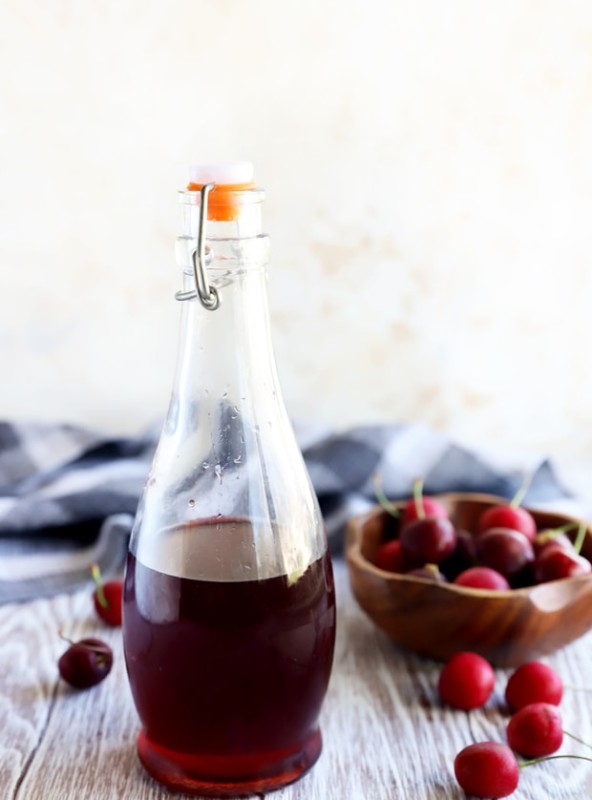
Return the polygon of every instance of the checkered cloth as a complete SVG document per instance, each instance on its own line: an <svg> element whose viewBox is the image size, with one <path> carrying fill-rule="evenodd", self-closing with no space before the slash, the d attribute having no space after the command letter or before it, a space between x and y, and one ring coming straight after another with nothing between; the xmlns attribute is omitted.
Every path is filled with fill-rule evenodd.
<svg viewBox="0 0 592 800"><path fill-rule="evenodd" d="M135 511L159 434L153 431L135 438L108 438L96 432L68 425L18 424L0 423L0 603L29 599L89 585L89 565L95 561L107 576L121 568ZM317 427L296 425L296 434L324 515L332 552L340 551L344 523L351 516L365 511L375 504L374 473L380 473L384 493L393 500L409 496L414 478L423 476L425 494L436 494L446 491L481 491L508 498L513 496L524 480L524 469L503 469L422 425L359 426L341 434ZM524 502L531 505L558 504L571 496L558 482L550 462L543 460L527 467L532 479Z"/></svg>

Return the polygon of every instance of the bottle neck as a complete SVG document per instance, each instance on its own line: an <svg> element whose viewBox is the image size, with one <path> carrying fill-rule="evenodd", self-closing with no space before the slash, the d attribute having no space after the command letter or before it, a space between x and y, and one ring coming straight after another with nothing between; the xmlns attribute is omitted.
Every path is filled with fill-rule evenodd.
<svg viewBox="0 0 592 800"><path fill-rule="evenodd" d="M183 302L181 318L179 352L174 386L180 402L189 408L197 401L203 405L222 404L240 407L248 397L265 395L269 390L275 389L276 377L274 360L270 336L266 288L266 271L263 265L240 269L230 269L226 266L218 271L212 264L208 270L210 282L218 291L221 301L218 309L210 310L203 307L199 299ZM188 291L194 287L193 275L184 274L184 289Z"/></svg>
<svg viewBox="0 0 592 800"><path fill-rule="evenodd" d="M205 414L211 418L236 413L250 418L276 414L280 397L270 336L266 286L269 239L260 233L260 204L245 205L232 221L208 221L206 229L206 243L209 255L206 271L209 282L216 289L221 303L215 310L206 309L198 298L182 302L181 326L177 365L168 423L175 425L175 418L186 430L189 417L203 424ZM184 216L183 234L177 240L178 260L183 269L183 291L188 292L195 288L193 257L196 246L198 215L194 212L195 206L185 206L190 209Z"/></svg>

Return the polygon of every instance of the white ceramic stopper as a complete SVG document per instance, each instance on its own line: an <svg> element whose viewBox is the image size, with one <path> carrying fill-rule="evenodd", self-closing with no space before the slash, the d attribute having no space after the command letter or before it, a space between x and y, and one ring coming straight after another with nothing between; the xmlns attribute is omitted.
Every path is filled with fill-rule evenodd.
<svg viewBox="0 0 592 800"><path fill-rule="evenodd" d="M254 167L252 163L247 161L237 161L233 162L224 162L194 165L189 168L190 183L202 184L213 183L224 185L229 184L238 184L252 182L254 175Z"/></svg>

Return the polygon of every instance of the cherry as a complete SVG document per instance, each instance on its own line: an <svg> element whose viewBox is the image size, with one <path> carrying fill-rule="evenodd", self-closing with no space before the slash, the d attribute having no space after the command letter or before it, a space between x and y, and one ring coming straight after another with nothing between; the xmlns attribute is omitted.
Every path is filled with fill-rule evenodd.
<svg viewBox="0 0 592 800"><path fill-rule="evenodd" d="M440 502L433 498L422 496L419 501L412 499L408 501L403 510L401 518L402 525L408 524L418 519L429 517L435 517L444 519L448 519L448 512ZM418 501L420 505L418 509Z"/></svg>
<svg viewBox="0 0 592 800"><path fill-rule="evenodd" d="M524 706L511 718L507 727L507 735L508 743L513 750L526 757L535 758L552 754L560 748L563 740L563 725L561 715L556 706L548 703L540 702Z"/></svg>
<svg viewBox="0 0 592 800"><path fill-rule="evenodd" d="M488 567L472 567L459 574L454 581L454 584L462 586L469 587L492 590L510 590L510 585L505 577L500 573L495 570Z"/></svg>
<svg viewBox="0 0 592 800"><path fill-rule="evenodd" d="M376 555L374 563L380 569L390 572L399 573L404 572L407 566L402 550L400 541L396 540L391 540L381 545Z"/></svg>
<svg viewBox="0 0 592 800"><path fill-rule="evenodd" d="M456 543L456 532L450 520L437 517L426 517L409 523L400 531L400 539L403 552L410 560L419 564L428 563L438 564L454 550Z"/></svg>
<svg viewBox="0 0 592 800"><path fill-rule="evenodd" d="M533 547L535 556L540 555L546 549L555 547L563 549L569 552L573 552L574 548L572 542L566 534L558 530L547 529L538 533L533 542Z"/></svg>
<svg viewBox="0 0 592 800"><path fill-rule="evenodd" d="M70 647L63 653L58 662L58 666L61 677L74 688L81 689L88 688L101 682L110 672L113 660L113 654L111 648L101 640L94 638L85 638L75 643L71 643Z"/></svg>
<svg viewBox="0 0 592 800"><path fill-rule="evenodd" d="M537 532L536 522L531 514L526 509L519 507L528 488L529 480L527 477L509 503L492 506L484 511L480 516L477 522L477 533L482 533L491 528L508 528L522 533L531 543L534 539Z"/></svg>
<svg viewBox="0 0 592 800"><path fill-rule="evenodd" d="M489 741L466 746L456 757L454 763L454 770L457 781L467 794L475 795L480 798L501 798L506 797L514 792L518 785L519 779L519 767L514 755L508 746L495 742Z"/></svg>
<svg viewBox="0 0 592 800"><path fill-rule="evenodd" d="M91 573L96 585L96 589L93 595L93 601L95 610L99 617L107 624L113 627L121 626L122 622L122 605L123 583L119 580L114 580L103 582L98 565L94 564L91 568Z"/></svg>
<svg viewBox="0 0 592 800"><path fill-rule="evenodd" d="M503 798L513 793L518 786L520 769L550 760L561 759L574 759L592 762L589 757L576 755L549 755L518 763L510 747L496 742L489 741L468 745L457 756L454 763L454 769L457 780L466 793L481 798Z"/></svg>
<svg viewBox="0 0 592 800"><path fill-rule="evenodd" d="M536 523L533 517L526 509L509 505L491 506L479 516L477 527L478 533L482 533L491 528L507 528L518 532L524 535L530 542L534 541L537 531Z"/></svg>
<svg viewBox="0 0 592 800"><path fill-rule="evenodd" d="M537 557L534 566L534 572L535 580L539 583L560 579L587 575L592 572L592 565L585 557L577 555L575 551L571 552L557 545L553 546L547 545Z"/></svg>
<svg viewBox="0 0 592 800"><path fill-rule="evenodd" d="M479 655L469 651L463 651L452 656L445 665L440 673L438 685L438 692L442 701L455 708L466 710L474 709L485 704L493 690L495 682L495 673L489 662Z"/></svg>
<svg viewBox="0 0 592 800"><path fill-rule="evenodd" d="M373 477L375 493L381 507L391 516L399 520L401 528L414 521L428 517L448 518L448 513L446 509L439 501L434 498L422 496L423 482L420 478L415 480L413 486L413 497L400 508L385 496L382 486L380 473L376 472Z"/></svg>
<svg viewBox="0 0 592 800"><path fill-rule="evenodd" d="M534 559L534 553L531 545L524 535L508 528L491 528L477 537L477 554L482 565L492 568L508 578L516 576L532 563Z"/></svg>
<svg viewBox="0 0 592 800"><path fill-rule="evenodd" d="M563 696L563 682L557 673L550 666L538 661L531 661L522 665L513 672L508 681L505 692L505 699L511 709L518 710L533 703L546 703L558 706Z"/></svg>
<svg viewBox="0 0 592 800"><path fill-rule="evenodd" d="M448 513L446 509L439 501L434 498L423 496L423 482L420 477L413 482L413 497L407 501L402 510L401 517L401 525L402 527L419 519L423 519L429 517L435 517L444 519L448 519Z"/></svg>

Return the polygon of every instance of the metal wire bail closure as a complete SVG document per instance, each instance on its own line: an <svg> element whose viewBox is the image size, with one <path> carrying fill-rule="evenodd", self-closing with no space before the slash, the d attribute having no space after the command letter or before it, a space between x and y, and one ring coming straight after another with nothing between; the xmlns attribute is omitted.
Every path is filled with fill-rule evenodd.
<svg viewBox="0 0 592 800"><path fill-rule="evenodd" d="M196 289L186 292L179 291L175 295L176 299L182 301L193 299L198 296L201 303L207 310L214 310L219 307L221 300L218 290L210 284L207 273L207 266L210 260L211 252L205 241L205 229L207 218L208 199L209 193L214 187L216 183L209 183L202 186L200 190L200 208L197 243L197 247L192 254L192 262Z"/></svg>

